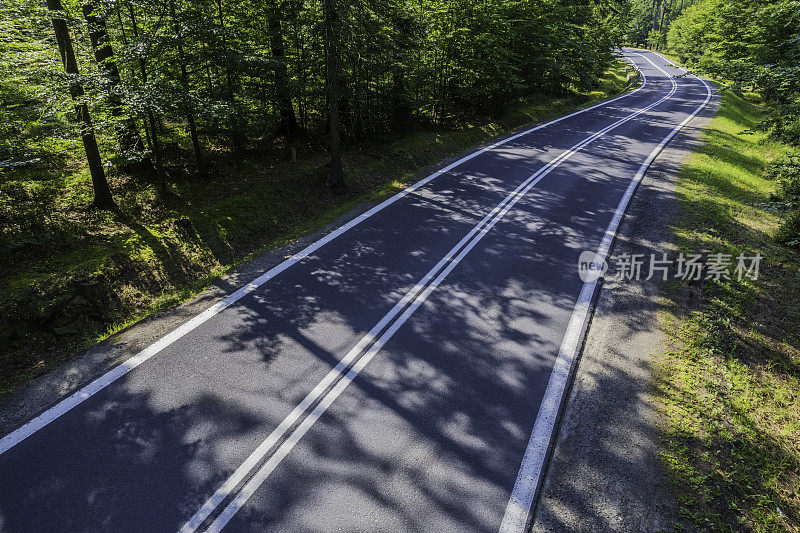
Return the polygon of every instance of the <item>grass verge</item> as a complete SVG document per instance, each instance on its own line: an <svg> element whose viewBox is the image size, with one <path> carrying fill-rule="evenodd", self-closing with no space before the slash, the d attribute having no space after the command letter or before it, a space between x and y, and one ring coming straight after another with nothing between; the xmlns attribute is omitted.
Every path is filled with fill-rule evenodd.
<svg viewBox="0 0 800 533"><path fill-rule="evenodd" d="M676 529L724 531L800 531L800 304L800 258L797 253L776 243L773 237L781 221L770 199L776 184L764 175L765 166L787 154L789 148L768 139L757 127L767 111L754 99L723 91L719 112L708 128L704 145L692 155L679 176L678 193L683 209L673 227L680 251L753 255L759 252L763 257L758 280L679 282L669 292L674 304L667 321L672 337L671 349L659 363L655 382L664 418L665 447L662 456L677 489L684 520Z"/></svg>
<svg viewBox="0 0 800 533"><path fill-rule="evenodd" d="M623 90L627 84L626 66L619 61L607 72L593 92L572 91L560 96L540 95L516 102L503 118L480 119L448 129L416 131L387 141L354 145L343 153L348 192L333 197L321 191L327 157L325 151L309 142L298 149L296 162L288 161L284 150L267 139L254 140L244 154L233 154L220 147L208 157L210 167L200 176L186 172L186 138L173 138L168 194L159 191L155 185L112 170L108 175L120 209L117 213L84 210L91 200L91 182L76 143L55 144L45 130L34 148L42 156L23 168L0 168L0 220L8 223L0 227L0 397L73 355L79 348L95 343L153 312L173 306L205 288L239 262L322 227L362 202L377 200L401 189L430 165L488 139L528 123L544 121Z"/></svg>

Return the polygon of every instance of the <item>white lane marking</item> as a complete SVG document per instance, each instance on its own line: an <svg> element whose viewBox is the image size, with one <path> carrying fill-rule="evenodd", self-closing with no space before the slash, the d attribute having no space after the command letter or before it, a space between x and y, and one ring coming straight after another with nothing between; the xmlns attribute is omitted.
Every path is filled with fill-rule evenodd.
<svg viewBox="0 0 800 533"><path fill-rule="evenodd" d="M499 530L502 533L523 533L527 530L533 503L537 494L546 460L552 441L564 393L569 382L581 344L585 327L589 318L592 299L597 286L598 279L584 283L573 311L544 395L520 469ZM699 78L706 88L707 96L701 105L666 136L641 165L620 201L596 253L597 261L605 260L610 249L627 206L646 171L653 161L676 134L707 105L711 97L711 89L705 81ZM656 67L666 74L662 68Z"/></svg>
<svg viewBox="0 0 800 533"><path fill-rule="evenodd" d="M253 468L264 459L272 448L336 379L343 376L312 411L226 506L207 531L215 531L222 528L269 475L319 417L391 337L427 298L430 294L463 258L510 209L545 176L564 161L601 136L670 98L676 91L677 85L671 78L672 90L659 100L625 117L580 141L554 159L523 182L497 206L436 264L381 320L303 400L237 469L214 494L181 529L180 533L191 533L197 530L214 511L251 473ZM411 303L398 319L375 341L376 335L397 316L410 301ZM369 348L345 374L347 366L370 344ZM430 282L431 278L445 265L444 269Z"/></svg>
<svg viewBox="0 0 800 533"><path fill-rule="evenodd" d="M273 431L200 509L183 527L181 531L194 531L235 488L305 412L308 408L316 402L335 379L341 376L356 357L376 339L378 334L394 319L407 304L421 292L439 270L451 259L453 254L472 238L498 211L508 201L507 197L487 215L466 235L422 278L396 303L368 333L364 335L352 349L342 359L314 388Z"/></svg>
<svg viewBox="0 0 800 533"><path fill-rule="evenodd" d="M446 166L387 199L298 252L202 312L105 374L99 377L10 433L0 439L0 456L22 441L119 379L176 341L288 268L360 223L443 174L483 153L491 150L523 136L575 116L631 96L646 86L644 79L642 84L633 91L563 116L501 140L478 150Z"/></svg>

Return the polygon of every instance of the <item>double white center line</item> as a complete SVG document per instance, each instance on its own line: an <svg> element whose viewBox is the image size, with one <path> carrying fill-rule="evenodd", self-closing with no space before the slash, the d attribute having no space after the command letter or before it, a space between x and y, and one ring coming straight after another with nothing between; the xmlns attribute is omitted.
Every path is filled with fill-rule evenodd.
<svg viewBox="0 0 800 533"><path fill-rule="evenodd" d="M407 321L427 298L471 250L518 201L545 176L571 156L603 135L669 99L677 90L677 83L670 77L672 88L668 95L592 134L562 153L523 182L490 212L423 277L392 308L347 354L251 454L180 530L184 533L192 533L205 527L207 531L220 531L266 479L303 436L403 324ZM642 57L655 66L646 56Z"/></svg>

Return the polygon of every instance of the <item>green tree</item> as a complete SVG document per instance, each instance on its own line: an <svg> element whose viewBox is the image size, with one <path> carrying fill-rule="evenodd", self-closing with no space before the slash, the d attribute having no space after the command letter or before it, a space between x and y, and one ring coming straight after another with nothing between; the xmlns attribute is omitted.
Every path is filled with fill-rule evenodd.
<svg viewBox="0 0 800 533"><path fill-rule="evenodd" d="M75 112L81 126L81 135L93 184L94 195L93 206L102 209L110 209L115 207L115 203L112 197L105 174L88 106L84 98L84 90L80 81L77 61L66 20L66 13L60 0L47 0L47 6L52 16L52 23L65 71L69 77L68 81L70 94L75 102Z"/></svg>

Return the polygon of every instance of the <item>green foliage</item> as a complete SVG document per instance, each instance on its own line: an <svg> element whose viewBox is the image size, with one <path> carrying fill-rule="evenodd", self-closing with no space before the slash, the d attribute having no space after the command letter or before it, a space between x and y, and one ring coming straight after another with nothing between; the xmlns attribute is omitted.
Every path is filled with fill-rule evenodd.
<svg viewBox="0 0 800 533"><path fill-rule="evenodd" d="M627 19L627 30L624 38L630 43L636 46L644 46L659 49L664 46L666 38L666 30L671 24L673 20L683 12L685 7L689 6L686 0L630 0L630 7Z"/></svg>
<svg viewBox="0 0 800 533"><path fill-rule="evenodd" d="M777 183L778 196L792 206L800 205L800 156L794 155L789 155L777 162L770 164L765 171L765 176Z"/></svg>
<svg viewBox="0 0 800 533"><path fill-rule="evenodd" d="M164 192L184 174L190 150L197 149L190 179L200 179L219 158L274 149L283 97L287 99L301 129L300 142L318 150L327 128L326 82L321 2L312 0L239 1L211 0L62 0L80 71L71 81L63 72L49 12L41 0L7 0L0 28L0 211L2 251L14 253L25 243L29 253L51 239L70 243L71 236L55 228L92 201L68 82L81 81L111 182L129 173L131 163L154 159ZM526 0L361 0L339 3L341 69L338 79L343 132L348 142L391 137L401 131L463 123L501 113L521 98L542 92L563 93L572 89L591 90L612 59L611 40L621 26L618 0L581 0L568 6L557 0L534 2ZM106 32L99 46L107 46L108 56L99 63L89 35L99 27L87 20L87 13L102 22ZM138 177L145 183L159 183L144 171ZM125 145L124 138L142 139L144 143Z"/></svg>
<svg viewBox="0 0 800 533"><path fill-rule="evenodd" d="M761 124L777 138L793 144L800 144L800 3L796 0L759 1L749 0L700 0L685 11L670 26L667 41L669 48L675 52L681 60L709 74L732 82L735 91L747 86L756 88L774 105L775 111Z"/></svg>
<svg viewBox="0 0 800 533"><path fill-rule="evenodd" d="M649 40L649 33L653 27L653 20L654 14L651 9L654 2L647 0L632 0L627 25L625 36L625 40L635 45L644 46Z"/></svg>
<svg viewBox="0 0 800 533"><path fill-rule="evenodd" d="M794 155L789 155L779 161L770 165L766 170L765 175L776 182L777 188L775 196L779 207L784 215L784 220L777 234L778 241L794 247L800 248L800 156Z"/></svg>
<svg viewBox="0 0 800 533"><path fill-rule="evenodd" d="M757 126L770 132L772 137L793 145L800 145L800 3L796 0L757 1L751 0L701 0L685 10L669 27L668 46L683 61L719 79L731 82L731 91L740 92L747 88L758 91L768 102L772 110ZM800 244L800 208L798 198L797 158L793 157L771 167L768 174L779 183L779 200L786 219L777 235L778 241L794 246Z"/></svg>
<svg viewBox="0 0 800 533"><path fill-rule="evenodd" d="M124 166L133 158L154 157L159 164L168 162L174 142L183 151L194 145L203 152L226 147L241 152L252 140L271 136L277 129L282 101L287 101L304 135L322 135L327 127L326 76L321 2L312 0L276 0L271 2L211 0L63 0L78 59L81 80L105 156L111 164ZM363 0L338 3L340 71L338 77L342 130L347 141L390 135L405 128L463 120L474 114L500 112L516 98L542 91L560 92L567 86L590 89L612 60L612 41L622 29L626 5L620 0L584 0L568 5L556 0L533 2L526 0ZM12 0L2 24L3 59L8 75L0 76L6 103L13 87L35 91L42 120L75 130L72 110L49 19L50 15L38 0ZM20 148L17 122L34 123L30 112L4 104L4 111L15 110L2 122L5 143ZM111 54L100 64L95 60L86 10L104 24L107 34L102 43ZM134 154L119 139L121 129L128 129L144 140L147 154ZM76 131L63 132L63 136L75 139ZM26 101L23 93L14 100Z"/></svg>

